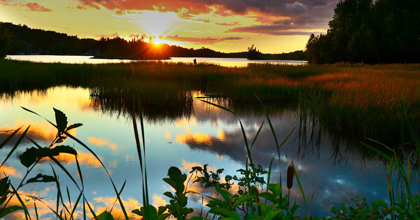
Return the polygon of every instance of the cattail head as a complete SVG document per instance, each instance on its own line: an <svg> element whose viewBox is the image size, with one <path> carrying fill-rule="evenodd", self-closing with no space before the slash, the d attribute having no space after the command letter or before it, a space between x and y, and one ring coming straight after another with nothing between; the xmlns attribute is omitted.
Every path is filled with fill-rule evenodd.
<svg viewBox="0 0 420 220"><path fill-rule="evenodd" d="M290 189L292 188L293 184L294 169L292 165L289 165L287 169L287 188Z"/></svg>

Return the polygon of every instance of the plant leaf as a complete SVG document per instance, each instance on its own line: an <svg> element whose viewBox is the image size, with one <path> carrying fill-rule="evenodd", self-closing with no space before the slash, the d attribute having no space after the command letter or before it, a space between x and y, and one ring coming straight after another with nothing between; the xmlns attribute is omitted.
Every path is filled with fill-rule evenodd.
<svg viewBox="0 0 420 220"><path fill-rule="evenodd" d="M0 144L0 149L2 149L16 134L21 128L21 127L17 129L11 134L1 143Z"/></svg>
<svg viewBox="0 0 420 220"><path fill-rule="evenodd" d="M232 202L233 197L228 191L217 187L216 190L217 192L221 194L225 201L229 203Z"/></svg>
<svg viewBox="0 0 420 220"><path fill-rule="evenodd" d="M4 208L0 214L0 219L7 215L16 211L23 210L24 210L24 208L20 206L11 206Z"/></svg>
<svg viewBox="0 0 420 220"><path fill-rule="evenodd" d="M53 108L55 113L56 122L57 128L60 133L65 131L65 130L67 127L67 118L65 114L61 111L57 109Z"/></svg>
<svg viewBox="0 0 420 220"><path fill-rule="evenodd" d="M73 124L67 127L65 130L68 131L72 129L74 129L83 125L84 124L78 123L74 124Z"/></svg>
<svg viewBox="0 0 420 220"><path fill-rule="evenodd" d="M107 211L102 212L99 216L98 214L98 220L114 220L113 216Z"/></svg>
<svg viewBox="0 0 420 220"><path fill-rule="evenodd" d="M59 154L60 153L66 153L70 154L77 155L77 151L72 147L68 146L63 146L64 145L60 146L56 146L55 148L52 149L55 151Z"/></svg>
<svg viewBox="0 0 420 220"><path fill-rule="evenodd" d="M27 180L26 184L30 183L41 182L54 182L56 181L55 177L41 174L40 172L38 175L37 173L37 176Z"/></svg>
<svg viewBox="0 0 420 220"><path fill-rule="evenodd" d="M245 202L249 201L256 198L255 196L251 195L246 195L242 196L235 200L232 206L234 208L235 208L241 204Z"/></svg>
<svg viewBox="0 0 420 220"><path fill-rule="evenodd" d="M33 147L28 149L25 152L19 156L21 164L28 168L29 167L35 162L37 158L36 153L37 153L37 149Z"/></svg>
<svg viewBox="0 0 420 220"><path fill-rule="evenodd" d="M28 131L30 126L28 126L26 130L23 133L15 144L14 146L9 153L3 162L0 166L0 167L4 165L5 163L10 157L19 145L24 137L26 136L27 132ZM15 132L11 134L8 138L11 137L13 137L15 134L20 128L18 128ZM0 145L0 150L2 147L2 145ZM6 138L5 142L7 140Z"/></svg>

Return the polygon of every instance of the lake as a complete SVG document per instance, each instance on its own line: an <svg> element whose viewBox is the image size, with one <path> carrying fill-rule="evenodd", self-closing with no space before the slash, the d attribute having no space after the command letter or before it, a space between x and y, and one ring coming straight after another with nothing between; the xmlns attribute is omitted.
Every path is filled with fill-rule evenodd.
<svg viewBox="0 0 420 220"><path fill-rule="evenodd" d="M113 102L117 99L104 98L100 89L60 86L43 89L0 94L0 142L17 127L23 126L22 130L31 125L28 136L42 146L48 146L56 134L56 129L40 117L22 109L21 106L31 110L55 123L54 108L65 112L69 124L83 123L83 126L72 131L73 135L86 144L100 157L109 170L118 189L127 181L122 195L128 210L136 209L141 203L141 175L134 136L132 120L129 101ZM297 203L302 206L298 211L299 215L306 216L310 210L311 215L329 215L329 209L358 196L366 197L368 201L389 200L387 185L387 169L382 162L365 155L361 145L339 137L322 129L319 124L302 122L301 111L295 101L291 103L270 103L267 107L271 109L270 118L280 143L293 131L292 135L281 149L280 163L274 162L272 179L278 180L281 173L285 185L286 168L293 161L300 174L300 179L308 201L313 196L314 203L303 208L302 197L295 181L292 191L292 199L297 198ZM203 94L199 91L190 91L167 99L180 101L175 103L163 100L161 105L149 105L143 106L148 177L151 203L159 206L170 201L162 193L171 189L162 179L166 177L168 168L174 165L187 174L193 166L208 164L211 170L225 168L224 174L240 175L235 171L245 167L246 152L239 122L233 114L200 101ZM268 167L272 158L277 153L273 136L261 107L246 104L234 105L226 99L204 99L219 104L237 112L243 124L250 143L264 121L264 125L251 151L255 163ZM83 174L86 198L95 206L96 213L112 207L116 197L111 184L103 169L95 158L84 148L72 140L67 140L62 144L74 147L77 151ZM55 184L38 184L29 184L22 188L21 192L42 197L47 204L54 208L57 191ZM27 170L15 158L2 168L0 175L10 175L12 183L16 186ZM78 193L71 181L58 167L53 166L59 176L63 192L69 187L72 201L77 198ZM59 160L65 165L73 176L77 176L77 168L74 157L60 156ZM52 176L52 167L45 161L32 172L32 177L41 172ZM189 205L197 209L201 208L201 195L191 195ZM43 218L51 217L50 210L40 203L37 210ZM23 153L25 149L32 146L26 138L17 151ZM191 185L190 190L215 196L213 193ZM2 162L6 156L2 151L0 159Z"/></svg>
<svg viewBox="0 0 420 220"><path fill-rule="evenodd" d="M196 59L198 64L203 63L213 64L228 67L246 67L250 63L264 63L277 64L298 65L302 65L307 64L307 61L285 60L249 60L245 58L216 58L194 57L173 57L169 60L164 60L161 62L178 62L193 63L193 60ZM94 56L67 56L45 55L7 55L6 59L27 61L52 63L56 62L67 63L85 63L94 64L109 63L132 62L132 60L106 59L90 59Z"/></svg>

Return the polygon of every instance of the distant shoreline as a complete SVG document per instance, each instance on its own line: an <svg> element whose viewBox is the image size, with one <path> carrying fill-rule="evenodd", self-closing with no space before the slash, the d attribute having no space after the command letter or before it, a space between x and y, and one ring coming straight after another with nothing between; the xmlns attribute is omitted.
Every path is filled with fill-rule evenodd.
<svg viewBox="0 0 420 220"><path fill-rule="evenodd" d="M156 56L152 57L138 56L133 56L117 55L113 55L97 54L99 55L95 55L90 59L117 59L134 60L168 60L172 58L168 56Z"/></svg>

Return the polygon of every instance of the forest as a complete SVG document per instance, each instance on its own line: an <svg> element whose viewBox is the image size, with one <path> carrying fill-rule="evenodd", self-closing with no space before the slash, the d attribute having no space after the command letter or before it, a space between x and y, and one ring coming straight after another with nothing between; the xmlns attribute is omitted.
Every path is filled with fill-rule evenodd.
<svg viewBox="0 0 420 220"><path fill-rule="evenodd" d="M418 63L420 59L420 1L416 0L346 0L338 3L335 9L333 18L329 23L329 28L326 34L316 36L312 34L309 39L306 48L306 57L309 62L319 64L342 62L355 63L368 63L372 64L385 63Z"/></svg>

